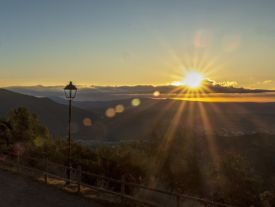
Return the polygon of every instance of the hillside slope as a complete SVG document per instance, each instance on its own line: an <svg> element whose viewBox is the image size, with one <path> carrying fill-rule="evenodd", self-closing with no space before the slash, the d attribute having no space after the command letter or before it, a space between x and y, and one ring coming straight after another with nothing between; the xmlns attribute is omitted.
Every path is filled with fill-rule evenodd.
<svg viewBox="0 0 275 207"><path fill-rule="evenodd" d="M9 111L18 107L25 107L37 115L41 120L49 129L52 134L56 136L66 136L67 132L68 120L68 107L65 105L59 104L47 98L38 98L9 91L4 89L0 89L0 101L1 99L0 108L0 117L6 116ZM97 115L79 108L73 107L72 112L72 125L73 131L75 138L86 138L92 137L96 133L99 138L101 132L102 125L99 120ZM92 126L84 126L83 121L86 118L92 120Z"/></svg>

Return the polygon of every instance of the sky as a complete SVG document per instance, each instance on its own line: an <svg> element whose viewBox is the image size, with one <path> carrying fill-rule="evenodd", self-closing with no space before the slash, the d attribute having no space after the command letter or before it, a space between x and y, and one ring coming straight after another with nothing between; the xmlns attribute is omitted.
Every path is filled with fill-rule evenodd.
<svg viewBox="0 0 275 207"><path fill-rule="evenodd" d="M207 78L226 85L253 88L275 89L275 0L269 0L185 0L166 0L75 0L0 0L0 86L23 85L62 85L71 80L80 85L135 85L142 84L163 85L182 80L187 71L199 71Z"/></svg>

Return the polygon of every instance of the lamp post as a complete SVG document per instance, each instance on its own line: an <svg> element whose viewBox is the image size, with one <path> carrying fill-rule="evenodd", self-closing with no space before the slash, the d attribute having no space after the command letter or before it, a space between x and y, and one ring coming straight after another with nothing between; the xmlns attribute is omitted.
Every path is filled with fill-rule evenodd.
<svg viewBox="0 0 275 207"><path fill-rule="evenodd" d="M69 109L68 132L68 167L67 174L68 184L70 183L71 173L71 139L71 120L72 102L72 98L73 100L76 96L77 91L77 87L74 85L73 84L71 80L70 83L64 88L65 96L69 101Z"/></svg>

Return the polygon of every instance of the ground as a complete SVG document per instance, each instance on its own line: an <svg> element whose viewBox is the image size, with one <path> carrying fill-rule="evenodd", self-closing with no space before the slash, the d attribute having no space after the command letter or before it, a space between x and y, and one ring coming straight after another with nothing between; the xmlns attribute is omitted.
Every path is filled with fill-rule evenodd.
<svg viewBox="0 0 275 207"><path fill-rule="evenodd" d="M90 199L87 199L78 195L66 192L62 190L52 186L46 185L37 181L35 181L27 177L6 171L0 169L0 206L3 207L79 207L77 206L86 207L103 207L103 205L94 202Z"/></svg>

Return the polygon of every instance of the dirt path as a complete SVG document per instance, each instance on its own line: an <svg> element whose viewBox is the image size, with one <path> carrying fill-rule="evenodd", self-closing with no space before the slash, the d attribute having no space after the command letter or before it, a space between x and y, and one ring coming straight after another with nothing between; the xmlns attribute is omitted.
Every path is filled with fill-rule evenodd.
<svg viewBox="0 0 275 207"><path fill-rule="evenodd" d="M6 171L0 169L0 206L3 207L79 207L103 207L103 205L95 203L92 200L83 198L83 197L68 193L54 187L45 185L41 183L35 181L23 176L14 174L10 172Z"/></svg>

